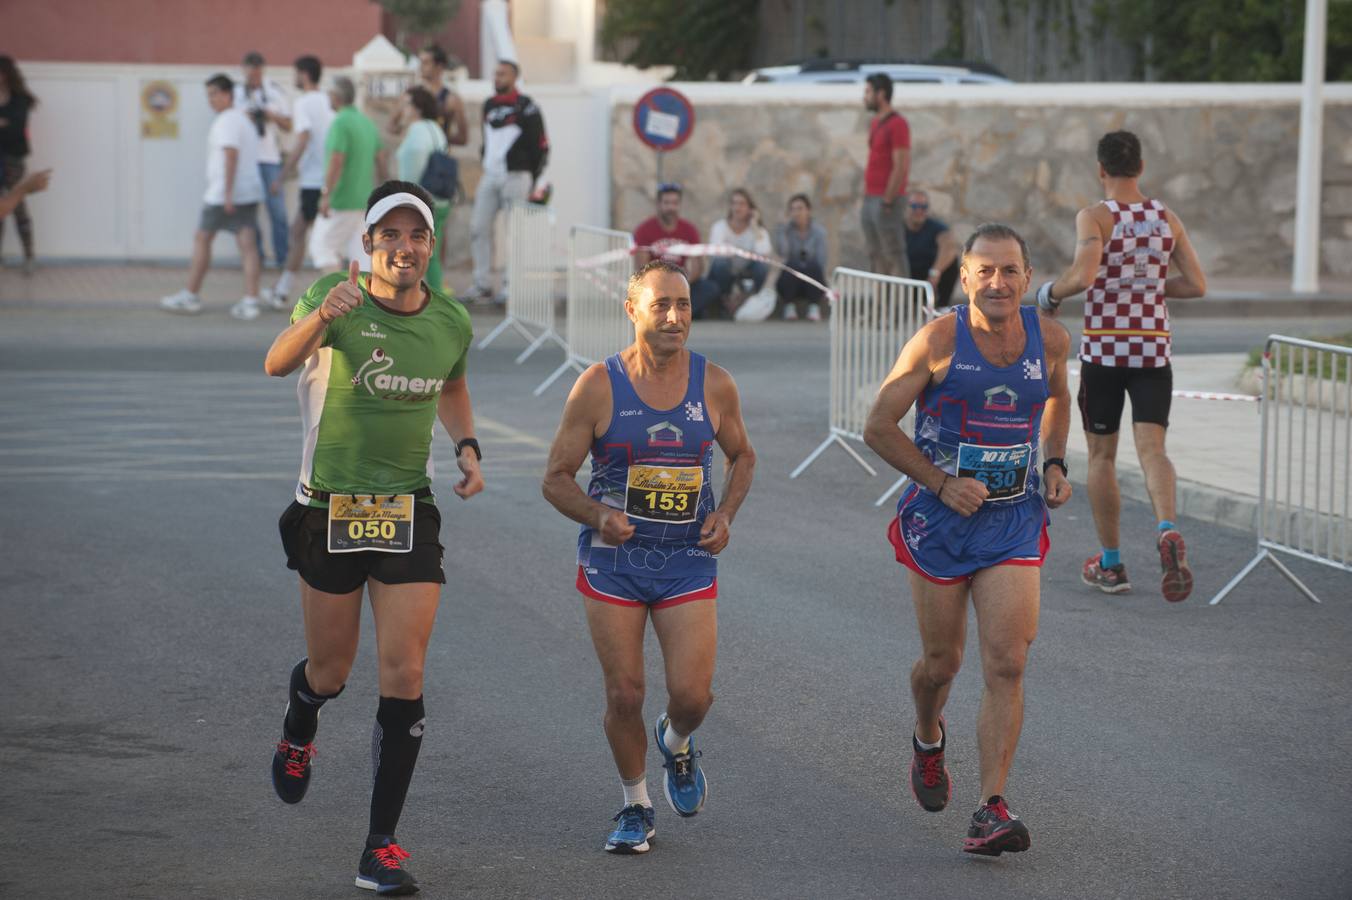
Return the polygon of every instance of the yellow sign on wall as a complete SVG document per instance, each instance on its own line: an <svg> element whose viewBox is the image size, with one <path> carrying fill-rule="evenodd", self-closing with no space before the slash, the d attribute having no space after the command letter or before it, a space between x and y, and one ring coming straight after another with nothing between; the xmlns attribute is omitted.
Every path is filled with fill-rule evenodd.
<svg viewBox="0 0 1352 900"><path fill-rule="evenodd" d="M143 139L178 139L178 94L173 84L167 81L157 80L144 83L141 93L141 105L142 113L141 132Z"/></svg>

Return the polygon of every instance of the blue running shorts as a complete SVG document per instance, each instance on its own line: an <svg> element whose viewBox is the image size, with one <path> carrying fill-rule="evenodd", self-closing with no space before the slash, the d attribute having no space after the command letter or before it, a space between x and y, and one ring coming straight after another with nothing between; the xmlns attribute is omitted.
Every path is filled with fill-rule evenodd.
<svg viewBox="0 0 1352 900"><path fill-rule="evenodd" d="M583 595L603 602L624 606L660 609L695 600L717 598L717 576L706 576L660 579L613 573L605 573L579 565L576 586Z"/></svg>
<svg viewBox="0 0 1352 900"><path fill-rule="evenodd" d="M897 516L889 524L888 537L894 548L897 561L936 584L955 584L969 579L978 571L1000 565L1041 566L1050 546L1048 531L1049 519L1042 497L1035 493L1013 503L985 503L972 517L964 517L949 508L931 492L912 482L899 500Z"/></svg>

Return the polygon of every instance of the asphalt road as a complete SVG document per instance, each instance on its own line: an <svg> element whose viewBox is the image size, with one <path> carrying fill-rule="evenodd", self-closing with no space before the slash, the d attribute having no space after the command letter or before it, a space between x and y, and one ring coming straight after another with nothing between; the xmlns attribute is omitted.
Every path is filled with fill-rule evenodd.
<svg viewBox="0 0 1352 900"><path fill-rule="evenodd" d="M1027 677L1027 720L1008 795L1033 832L1031 852L989 860L959 853L968 816L978 803L974 725L981 680L973 651L949 704L954 803L941 815L920 811L906 787L911 717L905 676L919 649L902 572L884 539L888 513L871 505L883 486L834 449L795 482L786 473L825 436L826 346L805 323L750 329L697 323L693 343L737 376L761 466L721 567L719 697L700 734L711 799L699 818L681 822L659 801L656 842L646 857L613 858L600 850L621 795L600 727L601 683L574 588L573 527L540 499L538 480L567 387L533 398L530 391L559 361L555 350L513 366L521 341L511 338L472 356L470 371L489 489L463 504L439 477L449 580L427 667L428 734L399 835L428 897L551 898L1347 897L1352 860L1339 829L1351 802L1352 578L1297 561L1291 565L1326 602L1313 606L1264 566L1219 608L1204 602L1253 554L1251 535L1184 520L1198 585L1190 602L1169 606L1155 593L1148 509L1125 505L1125 556L1137 592L1110 598L1081 586L1077 567L1095 546L1083 490L1054 518L1040 632ZM0 530L7 575L0 587L2 711L0 715L0 895L86 898L358 897L351 881L367 823L370 730L376 703L370 624L347 692L325 709L311 794L294 809L274 798L267 777L290 667L304 653L294 575L286 570L274 523L288 501L300 457L294 383L261 374L262 352L282 321L179 320L146 311L0 311L0 448L8 506ZM1224 325L1225 349L1260 344L1268 325L1254 320ZM650 643L648 718L664 700L656 643ZM454 470L444 435L434 449L439 471Z"/></svg>

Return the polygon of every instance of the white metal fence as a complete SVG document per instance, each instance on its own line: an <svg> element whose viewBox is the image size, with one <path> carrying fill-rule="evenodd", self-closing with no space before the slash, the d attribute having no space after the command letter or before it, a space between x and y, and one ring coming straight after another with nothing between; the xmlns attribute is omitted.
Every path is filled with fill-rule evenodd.
<svg viewBox="0 0 1352 900"><path fill-rule="evenodd" d="M862 440L867 415L877 393L905 342L923 326L933 313L933 289L929 282L881 275L839 267L832 274L832 288L836 296L830 316L830 391L827 438L789 475L795 479L833 444L840 444L870 476L878 474L849 442Z"/></svg>
<svg viewBox="0 0 1352 900"><path fill-rule="evenodd" d="M509 328L516 330L530 343L515 361L521 363L547 342L552 341L567 350L567 345L555 329L554 288L556 275L553 263L553 217L548 207L526 203L514 203L509 206L506 316L477 346L482 350Z"/></svg>
<svg viewBox="0 0 1352 900"><path fill-rule="evenodd" d="M1320 601L1275 555L1282 553L1352 573L1352 372L1352 348L1272 334L1265 345L1261 399L1261 442L1256 556L1209 602L1218 604L1264 559L1270 562L1313 602ZM1223 443L1217 442L1216 453L1224 453Z"/></svg>
<svg viewBox="0 0 1352 900"><path fill-rule="evenodd" d="M536 396L541 394L570 368L578 372L631 344L634 336L633 327L624 309L628 280L633 270L632 256L633 238L626 232L576 224L570 231L566 310L566 360L534 390Z"/></svg>

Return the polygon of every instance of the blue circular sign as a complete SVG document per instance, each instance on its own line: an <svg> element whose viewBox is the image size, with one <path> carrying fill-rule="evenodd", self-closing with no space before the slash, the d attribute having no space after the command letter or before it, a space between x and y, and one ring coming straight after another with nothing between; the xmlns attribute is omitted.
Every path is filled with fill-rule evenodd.
<svg viewBox="0 0 1352 900"><path fill-rule="evenodd" d="M656 151L663 152L674 150L686 142L692 134L695 120L694 109L688 98L674 89L663 87L648 91L638 100L634 108L633 125L638 138Z"/></svg>

